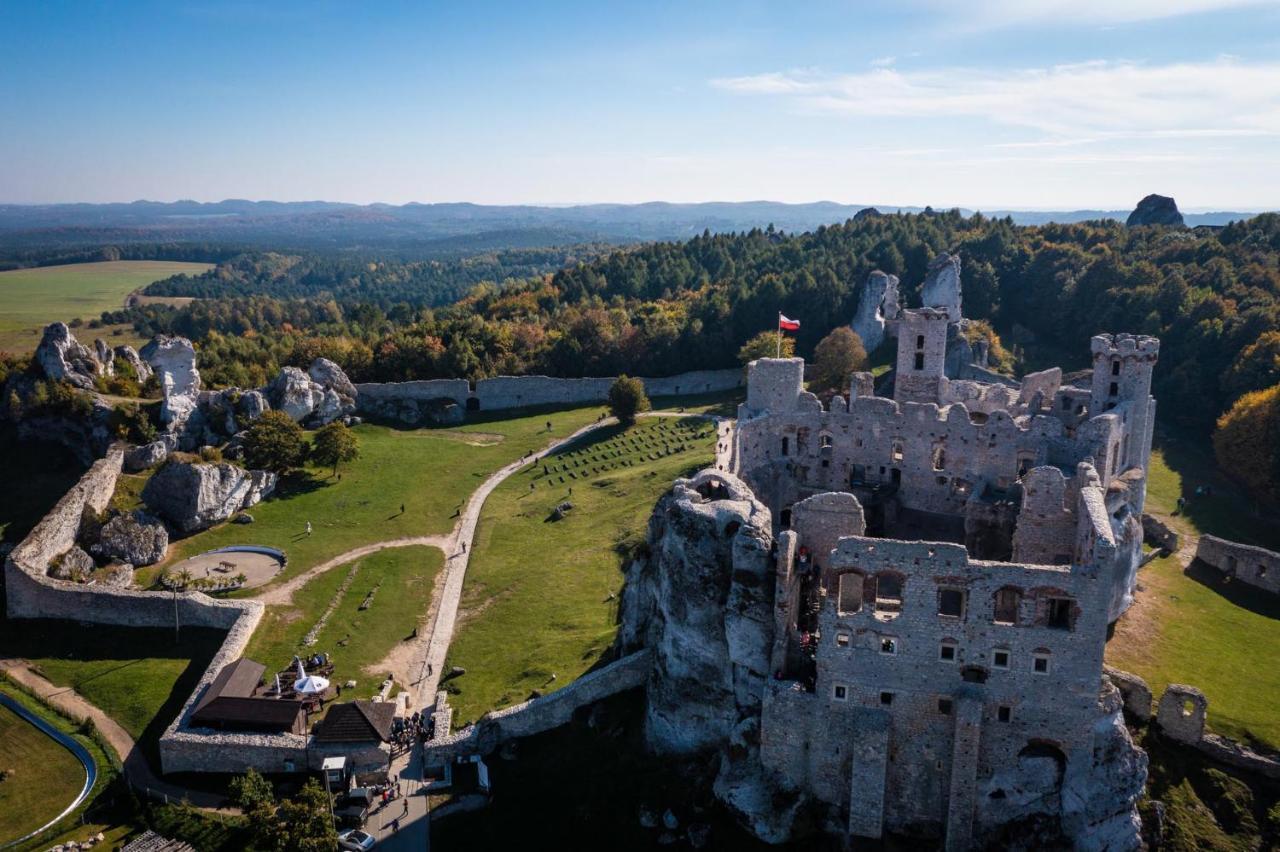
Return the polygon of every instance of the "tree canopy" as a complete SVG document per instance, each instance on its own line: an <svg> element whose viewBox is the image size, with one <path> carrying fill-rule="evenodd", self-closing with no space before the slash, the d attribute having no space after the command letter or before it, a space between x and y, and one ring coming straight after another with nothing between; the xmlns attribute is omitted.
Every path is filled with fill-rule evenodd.
<svg viewBox="0 0 1280 852"><path fill-rule="evenodd" d="M306 457L306 446L302 428L281 410L270 410L264 413L246 431L243 442L246 463L249 467L283 473L302 464Z"/></svg>
<svg viewBox="0 0 1280 852"><path fill-rule="evenodd" d="M634 423L638 413L650 410L651 404L646 394L643 383L639 379L621 375L611 385L608 396L608 403L611 414L624 424Z"/></svg>
<svg viewBox="0 0 1280 852"><path fill-rule="evenodd" d="M340 463L355 460L359 455L359 442L357 436L343 423L335 421L320 428L313 437L311 457L315 463L332 467L335 474Z"/></svg>

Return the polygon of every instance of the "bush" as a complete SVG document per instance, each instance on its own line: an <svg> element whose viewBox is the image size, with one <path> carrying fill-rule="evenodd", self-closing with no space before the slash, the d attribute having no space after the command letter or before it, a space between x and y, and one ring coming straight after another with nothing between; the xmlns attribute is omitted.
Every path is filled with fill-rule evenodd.
<svg viewBox="0 0 1280 852"><path fill-rule="evenodd" d="M639 379L624 375L620 375L609 388L608 403L611 414L624 424L634 423L638 413L650 410L651 404L645 392L643 384Z"/></svg>
<svg viewBox="0 0 1280 852"><path fill-rule="evenodd" d="M1256 494L1274 499L1280 497L1280 384L1268 389L1245 394L1219 420L1213 438L1214 451L1220 466Z"/></svg>
<svg viewBox="0 0 1280 852"><path fill-rule="evenodd" d="M820 341L815 348L811 387L816 392L832 391L838 393L847 390L852 372L865 369L867 356L860 337L847 326L839 326Z"/></svg>
<svg viewBox="0 0 1280 852"><path fill-rule="evenodd" d="M264 413L245 433L243 444L247 466L282 473L302 464L306 457L306 445L301 427L282 411L272 410Z"/></svg>

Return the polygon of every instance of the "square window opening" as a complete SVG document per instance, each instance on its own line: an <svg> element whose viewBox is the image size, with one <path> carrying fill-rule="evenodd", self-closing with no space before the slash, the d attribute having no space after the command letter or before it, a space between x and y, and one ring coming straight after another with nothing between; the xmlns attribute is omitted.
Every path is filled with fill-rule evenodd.
<svg viewBox="0 0 1280 852"><path fill-rule="evenodd" d="M965 592L959 589L945 588L939 590L938 603L938 615L943 617L956 618L963 618L964 612Z"/></svg>
<svg viewBox="0 0 1280 852"><path fill-rule="evenodd" d="M998 650L993 653L993 666L997 668L1005 669L1009 668L1010 660L1010 655L1008 651L1004 650Z"/></svg>
<svg viewBox="0 0 1280 852"><path fill-rule="evenodd" d="M938 699L937 705L938 713L945 716L951 715L952 711L952 701L949 699L942 698L944 699Z"/></svg>
<svg viewBox="0 0 1280 852"><path fill-rule="evenodd" d="M898 649L897 640L893 638L882 638L880 645L880 653L888 655L895 655Z"/></svg>
<svg viewBox="0 0 1280 852"><path fill-rule="evenodd" d="M894 699L894 692L882 691L880 694L880 703L887 706L892 704Z"/></svg>
<svg viewBox="0 0 1280 852"><path fill-rule="evenodd" d="M1007 706L999 706L997 716L999 722L1006 723L1011 722L1011 707Z"/></svg>

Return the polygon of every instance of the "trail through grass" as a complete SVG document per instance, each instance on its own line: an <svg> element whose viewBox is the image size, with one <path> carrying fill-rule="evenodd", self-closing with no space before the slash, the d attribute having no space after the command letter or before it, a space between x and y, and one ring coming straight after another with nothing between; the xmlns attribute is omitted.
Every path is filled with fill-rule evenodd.
<svg viewBox="0 0 1280 852"><path fill-rule="evenodd" d="M75 318L96 319L103 311L119 309L128 294L140 287L176 274L198 274L212 267L208 264L162 261L115 261L42 267L0 272L0 351L21 352L33 351L40 341L39 331L47 324L57 321L69 322ZM77 339L90 344L95 336L113 339L101 330L77 329Z"/></svg>
<svg viewBox="0 0 1280 852"><path fill-rule="evenodd" d="M546 692L568 684L590 668L611 644L616 630L617 595L622 587L624 562L643 538L653 505L676 477L708 465L714 456L715 426L703 419L648 418L626 431L617 426L593 434L545 461L531 465L499 486L484 505L466 577L459 620L449 654L449 666L463 666L467 674L449 681L457 725L472 721L487 710L523 701L535 690ZM558 505L567 501L574 505L560 521L550 519Z"/></svg>

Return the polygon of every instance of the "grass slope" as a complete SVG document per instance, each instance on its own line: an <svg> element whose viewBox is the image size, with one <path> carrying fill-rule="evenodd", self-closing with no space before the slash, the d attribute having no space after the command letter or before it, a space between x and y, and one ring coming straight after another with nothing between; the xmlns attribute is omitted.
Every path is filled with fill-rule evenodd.
<svg viewBox="0 0 1280 852"><path fill-rule="evenodd" d="M50 322L97 318L103 311L121 307L127 295L135 289L176 274L197 274L211 268L208 264L162 261L114 261L33 268L0 272L0 351L29 352L39 343L39 330Z"/></svg>
<svg viewBox="0 0 1280 852"><path fill-rule="evenodd" d="M385 658L399 642L409 639L428 610L434 584L443 565L443 555L437 548L413 546L380 551L322 575L294 594L294 606L269 608L253 637L245 655L268 666L268 675L288 664L294 654L307 655L320 650L332 654L335 662L335 681L357 680L363 686L380 682L387 672L368 670ZM312 647L304 647L302 642L334 600L338 602ZM376 588L367 610L359 610L368 593Z"/></svg>
<svg viewBox="0 0 1280 852"><path fill-rule="evenodd" d="M80 763L68 750L7 708L0 707L0 768L4 776L0 783L0 845L34 830L56 816L76 797L84 783L85 773Z"/></svg>
<svg viewBox="0 0 1280 852"><path fill-rule="evenodd" d="M1186 573L1175 556L1154 561L1138 573L1141 591L1133 608L1120 620L1107 648L1107 662L1146 678L1157 698L1169 683L1187 683L1201 688L1209 699L1208 726L1223 734L1280 749L1280 718L1274 709L1280 698L1280 667L1259 663L1280 656L1280 602L1240 584L1226 584L1216 572L1194 568ZM1185 534L1211 533L1269 547L1280 546L1280 528L1216 469L1211 456L1189 441L1167 440L1152 454L1146 511L1163 518ZM1213 497L1194 497L1196 486L1212 485ZM1190 499L1186 512L1175 514L1178 496Z"/></svg>
<svg viewBox="0 0 1280 852"><path fill-rule="evenodd" d="M505 420L472 423L451 428L400 430L366 423L354 428L360 442L360 458L340 469L341 479L331 476L331 470L311 468L287 478L275 495L252 509L254 525L224 524L177 542L171 549L167 565L203 551L232 544L258 544L282 548L288 555L288 566L281 580L358 546L391 539L448 533L454 523L454 513L490 473L559 437L563 437L596 419L601 409L594 407L549 413L526 414ZM139 582L147 583L159 569L140 574ZM314 525L310 538L303 531L308 520ZM136 480L128 488L137 490Z"/></svg>
<svg viewBox="0 0 1280 852"><path fill-rule="evenodd" d="M499 486L485 503L462 595L460 620L450 649L448 666L463 666L468 673L449 682L457 725L466 724L488 710L523 701L536 689L544 692L569 683L589 669L610 645L616 630L616 597L623 584L623 560L641 540L654 503L676 477L711 463L716 429L707 421L647 418L630 429L610 428L589 436L551 459L528 467ZM556 506L567 499L575 505L561 521L548 520Z"/></svg>

